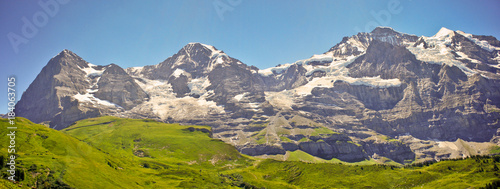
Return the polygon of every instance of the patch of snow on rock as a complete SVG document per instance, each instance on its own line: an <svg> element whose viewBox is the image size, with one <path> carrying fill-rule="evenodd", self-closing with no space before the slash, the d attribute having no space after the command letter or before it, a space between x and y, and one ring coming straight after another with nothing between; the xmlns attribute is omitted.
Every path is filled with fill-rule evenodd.
<svg viewBox="0 0 500 189"><path fill-rule="evenodd" d="M497 47L493 46L486 41L484 40L480 40L476 38L474 38L472 34L469 34L462 31L458 31L456 32L464 36L475 43L477 45L486 50L490 52L493 52L495 50L500 50L500 47Z"/></svg>
<svg viewBox="0 0 500 189"><path fill-rule="evenodd" d="M101 76L105 70L104 68L100 70L96 70L95 67L97 67L97 66L90 63L88 63L88 66L90 67L85 68L81 68L83 72L84 71L85 72L87 77L94 76Z"/></svg>
<svg viewBox="0 0 500 189"><path fill-rule="evenodd" d="M108 101L97 98L92 94L88 93L84 94L77 93L79 94L74 95L73 98L76 99L80 102L85 102L93 104L94 107L96 107L100 105L108 106L118 108L123 108L118 105Z"/></svg>
<svg viewBox="0 0 500 189"><path fill-rule="evenodd" d="M201 78L193 79L192 80L188 82L188 86L192 94L202 95L206 93L206 88L210 86L211 84L209 79L207 78L209 77L205 77Z"/></svg>
<svg viewBox="0 0 500 189"><path fill-rule="evenodd" d="M444 64L457 67L461 69L465 73L470 76L476 73L476 72L467 67L465 64L460 61L455 59L455 57L452 52L453 50L449 47L452 41L452 37L455 35L454 31L444 28L442 28L437 34L431 37L422 37L424 41L428 44L429 48L426 49L422 46L413 47L412 45L408 46L407 48L410 52L414 54L418 60L434 64L438 64L440 65Z"/></svg>
<svg viewBox="0 0 500 189"><path fill-rule="evenodd" d="M165 120L169 118L173 118L179 120L186 119L190 119L194 117L203 117L215 113L217 114L224 113L224 108L212 101L206 100L206 97L211 94L210 91L206 91L205 88L210 85L208 78L204 78L194 79L190 81L189 85L193 93L204 94L197 98L188 96L181 98L177 98L175 93L174 93L171 85L167 81L159 80L153 80L142 78L145 82L145 83L140 82L138 83L144 91L146 91L150 96L150 100L133 109L144 111L149 111L157 115L161 119Z"/></svg>
<svg viewBox="0 0 500 189"><path fill-rule="evenodd" d="M180 77L182 75L188 76L188 73L181 69L176 69L172 74L172 76L176 77Z"/></svg>
<svg viewBox="0 0 500 189"><path fill-rule="evenodd" d="M234 97L235 100L239 101L248 93L241 93L243 94L239 94Z"/></svg>

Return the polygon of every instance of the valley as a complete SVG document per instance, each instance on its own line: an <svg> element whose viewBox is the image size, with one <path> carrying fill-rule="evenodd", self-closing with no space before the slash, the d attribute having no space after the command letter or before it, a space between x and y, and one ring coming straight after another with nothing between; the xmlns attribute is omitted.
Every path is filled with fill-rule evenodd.
<svg viewBox="0 0 500 189"><path fill-rule="evenodd" d="M211 131L209 127L160 123L152 120L129 119L106 116L81 120L61 131L54 130L22 118L15 118L18 125L17 133L19 144L17 153L19 162L17 172L23 174L15 179L20 181L15 184L1 178L0 183L4 188L55 188L189 188L193 187L212 188L358 188L366 187L383 188L451 188L485 187L487 184L498 183L500 156L488 157L475 156L464 159L458 159L405 166L389 162L385 164L374 160L357 163L345 163L334 158L330 160L318 159L299 150L290 153L288 161L256 158L239 153L236 148L217 139L210 138ZM0 156L5 157L6 147L2 146ZM8 124L7 119L0 119L1 126ZM5 143L7 139L1 137L0 142ZM0 134L6 134L4 129Z"/></svg>

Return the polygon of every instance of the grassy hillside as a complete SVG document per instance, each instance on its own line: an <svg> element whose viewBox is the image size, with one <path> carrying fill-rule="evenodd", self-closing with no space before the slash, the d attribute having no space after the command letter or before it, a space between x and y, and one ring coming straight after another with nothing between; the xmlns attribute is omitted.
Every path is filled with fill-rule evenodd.
<svg viewBox="0 0 500 189"><path fill-rule="evenodd" d="M17 118L16 140L18 144L18 167L25 171L25 178L21 183L25 186L34 186L46 182L53 185L57 182L64 183L76 188L154 188L160 186L188 186L193 184L217 187L222 187L227 184L221 184L221 179L214 173L232 168L245 167L252 161L240 155L235 148L221 141L209 138L209 127L190 126L190 127L154 122L147 120L122 119L110 117L103 117L81 121L61 132L33 123L23 118ZM6 145L1 145L0 155L6 157L7 149ZM8 144L7 137L0 137L0 144ZM0 123L3 127L7 126L7 119L1 119ZM8 133L6 129L2 129L0 135L4 136ZM7 173L4 169L1 173Z"/></svg>
<svg viewBox="0 0 500 189"><path fill-rule="evenodd" d="M25 188L33 186L40 188L58 187L63 188L207 188L235 188L240 187L257 188L454 188L483 187L499 178L500 157L476 157L463 160L445 161L422 166L403 167L366 163L368 165L350 165L337 161L319 161L313 158L310 162L263 160L239 154L234 147L219 140L210 138L211 132L210 127L196 126L185 126L161 123L149 120L126 119L111 117L101 117L80 121L62 131L53 130L21 118L17 119L16 141L19 159L17 165L25 178L19 183L14 184L2 179L0 185L4 188L18 188L19 184ZM0 155L6 158L8 141L7 137L0 137ZM311 158L299 150L289 154L289 160ZM0 126L7 127L7 119L0 119ZM8 130L2 128L0 135L5 136ZM6 168L2 168L2 176L6 175Z"/></svg>
<svg viewBox="0 0 500 189"><path fill-rule="evenodd" d="M471 158L463 160L449 161L444 161L427 166L417 167L399 167L383 165L364 165L360 166L354 165L310 163L289 161L285 162L273 160L264 160L257 166L238 173L250 183L259 183L259 180L263 180L259 186L265 186L264 182L275 183L287 183L289 188L293 188L297 186L300 188L461 188L480 187L499 179L500 172L496 169L500 164L500 157L495 158Z"/></svg>

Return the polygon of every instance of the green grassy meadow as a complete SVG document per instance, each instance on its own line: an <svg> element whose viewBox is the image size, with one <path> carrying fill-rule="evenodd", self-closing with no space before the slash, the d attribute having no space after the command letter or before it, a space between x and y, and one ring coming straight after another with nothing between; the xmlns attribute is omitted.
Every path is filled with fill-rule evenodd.
<svg viewBox="0 0 500 189"><path fill-rule="evenodd" d="M7 173L5 165L9 140L6 136L8 129L0 129L0 155L2 156L0 188L114 188L480 188L500 179L499 175L500 157L475 157L462 160L450 160L429 164L410 166L383 165L372 161L367 161L355 164L342 162L336 159L328 160L319 159L301 151L289 152L288 162L269 159L260 159L240 154L234 147L219 140L211 138L211 128L203 126L188 126L162 123L151 120L128 119L112 117L100 117L80 121L61 131L54 130L42 125L35 124L24 118L16 118L16 156L17 180L22 180L17 183L12 183L6 179ZM8 126L8 119L0 119L0 125L4 128Z"/></svg>

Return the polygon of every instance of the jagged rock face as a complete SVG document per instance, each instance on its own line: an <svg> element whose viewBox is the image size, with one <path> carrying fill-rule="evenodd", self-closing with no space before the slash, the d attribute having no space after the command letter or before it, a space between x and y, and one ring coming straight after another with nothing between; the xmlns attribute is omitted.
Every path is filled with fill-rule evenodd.
<svg viewBox="0 0 500 189"><path fill-rule="evenodd" d="M98 90L94 96L102 100L106 100L122 107L126 110L129 110L141 103L148 100L149 97L135 81L132 77L131 77L120 67L112 63L103 73L99 81L97 82Z"/></svg>
<svg viewBox="0 0 500 189"><path fill-rule="evenodd" d="M354 98L358 99L366 108L374 110L378 110L391 109L402 99L404 94L403 92L406 87L406 83L399 86L390 87L386 88L377 88L368 86L358 85L351 85L345 82L341 81L337 81L332 89L338 93L342 93L344 92L354 96Z"/></svg>
<svg viewBox="0 0 500 189"><path fill-rule="evenodd" d="M445 65L440 73L449 73L436 85L427 85L438 90L427 95L423 95L410 101L402 102L398 103L393 109L375 113L361 120L362 124L378 132L393 136L397 136L403 133L410 133L411 135L421 139L434 139L448 141L454 141L459 138L480 142L489 141L498 127L498 114L494 112L489 112L484 110L484 106L489 106L487 98L479 97L482 93L493 94L498 98L498 92L478 92L476 82L465 80L453 80L448 78L450 72L442 70L456 70ZM408 91L412 90L411 94L415 94L416 88L408 88ZM452 78L456 78L457 74L453 74ZM419 86L427 86L424 84L419 84ZM425 89L425 91L433 89Z"/></svg>
<svg viewBox="0 0 500 189"><path fill-rule="evenodd" d="M401 80L415 80L422 77L433 77L436 73L436 66L429 65L417 60L413 54L403 46L396 46L389 43L375 40L368 46L366 53L347 66L349 69L350 76L355 77L372 77L379 76L383 79L390 79L397 78Z"/></svg>
<svg viewBox="0 0 500 189"><path fill-rule="evenodd" d="M254 79L254 75L247 68L247 66L241 64L233 63L228 66L217 66L208 76L211 83L207 90L213 90L215 94L208 99L210 99L221 104L225 104L237 95L247 92L256 93L253 95L259 95L263 96L263 89L260 87L264 85L258 80ZM263 102L264 100L259 101Z"/></svg>
<svg viewBox="0 0 500 189"><path fill-rule="evenodd" d="M148 99L148 95L136 84L134 79L127 74L123 69L116 65L112 64L108 66L98 66L88 63L71 51L64 50L52 59L48 63L23 95L23 96L16 106L18 115L40 123L45 122L51 127L57 129L62 129L75 122L82 119L99 116L103 114L108 114L112 112L121 112L132 108Z"/></svg>
<svg viewBox="0 0 500 189"><path fill-rule="evenodd" d="M473 38L475 38L481 41L485 41L489 44L495 47L500 47L500 41L496 39L496 38L492 36L478 35L473 35Z"/></svg>
<svg viewBox="0 0 500 189"><path fill-rule="evenodd" d="M292 65L282 73L273 75L274 76L268 77L262 77L262 79L265 84L267 90L270 91L276 91L289 90L298 87L307 83L307 79L305 75L307 71L306 70L302 65Z"/></svg>
<svg viewBox="0 0 500 189"><path fill-rule="evenodd" d="M477 60L482 63L493 64L498 64L498 62L493 60L497 54L495 51L489 51L482 48L466 37L456 32L452 39L451 46L453 50L461 52L468 56L470 58ZM498 44L498 39L497 41L494 37L492 38L487 38L487 39L495 44ZM484 37L480 37L478 40L484 39ZM495 39L497 42L494 42Z"/></svg>
<svg viewBox="0 0 500 189"><path fill-rule="evenodd" d="M26 117L33 121L38 123L45 122L52 122L50 126L58 126L67 125L77 120L82 119L90 115L95 115L94 111L82 111L77 108L78 104L73 103L69 97L79 93L84 93L86 88L90 83L85 77L85 72L80 68L89 68L88 63L75 54L67 50L64 50L56 56L52 58L46 66L42 70L35 80L23 94L21 99L16 106L16 112L18 116ZM72 112L76 115L72 117L61 117L66 112Z"/></svg>
<svg viewBox="0 0 500 189"><path fill-rule="evenodd" d="M423 37L421 37L414 43L413 47L421 46L425 49L429 48L429 46L425 41Z"/></svg>
<svg viewBox="0 0 500 189"><path fill-rule="evenodd" d="M286 151L281 148L277 146L265 145L256 145L256 146L245 148L241 148L240 151L241 153L254 156L259 155L265 154L272 155L281 154L285 154Z"/></svg>
<svg viewBox="0 0 500 189"><path fill-rule="evenodd" d="M371 33L360 33L356 35L349 37L344 37L340 43L331 48L328 52L333 52L334 56L341 57L353 55L356 56L362 54L372 43L372 41L379 41L388 43L392 45L399 46L404 45L404 43L413 42L417 41L418 37L413 35L403 34L395 31L391 28L378 27L374 29Z"/></svg>
<svg viewBox="0 0 500 189"><path fill-rule="evenodd" d="M177 77L172 75L168 81L170 84L171 82L173 92L176 93L176 97L183 97L190 93L191 91L189 87L188 86L188 77L184 75L180 75Z"/></svg>
<svg viewBox="0 0 500 189"><path fill-rule="evenodd" d="M185 46L175 54L157 65L123 69L116 65L96 66L88 63L69 51L64 51L52 59L28 89L17 106L18 113L36 122L48 122L57 129L62 129L77 120L102 115L110 115L134 118L151 118L161 121L212 126L213 136L235 146L243 153L251 155L272 155L286 157L287 152L300 150L323 159L335 158L351 162L369 159L379 160L381 155L399 163L423 160L459 157L478 153L465 150L475 146L484 146L479 151L483 154L488 153L487 147L499 144L500 114L500 42L494 37L468 34L443 28L435 36L421 37L397 32L390 28L378 27L370 33L361 33L346 38L326 52L307 59L262 70L245 64L210 45L191 43ZM450 146L467 146L458 150ZM435 141L454 141L454 144Z"/></svg>
<svg viewBox="0 0 500 189"><path fill-rule="evenodd" d="M368 159L367 155L363 151L363 147L359 146L352 142L352 140L345 135L331 135L327 137L311 137L312 141L299 143L299 149L312 155L325 159L329 159L336 158L345 161L351 162L360 161Z"/></svg>
<svg viewBox="0 0 500 189"><path fill-rule="evenodd" d="M369 154L387 157L398 163L404 163L407 161L411 161L415 160L416 154L411 150L410 146L407 145L401 142L397 141L397 142L374 143L367 143L363 142L363 148L367 154Z"/></svg>
<svg viewBox="0 0 500 189"><path fill-rule="evenodd" d="M180 50L176 54L157 65L143 67L145 68L140 72L150 79L159 79L168 80L173 73L174 73L176 69L185 70L189 70L189 74L194 75L193 79L194 78L208 74L208 69L215 64L213 59L212 59L212 50L203 45L198 43L189 44L184 47ZM213 58L218 58L218 56L214 56ZM217 49L212 49L215 51Z"/></svg>
<svg viewBox="0 0 500 189"><path fill-rule="evenodd" d="M419 38L417 37L418 36L401 33L395 31L391 28L385 27L377 27L370 33L372 37L374 40L387 42L393 45L404 45L405 42L414 42Z"/></svg>
<svg viewBox="0 0 500 189"><path fill-rule="evenodd" d="M235 96L246 92L251 93L259 93L263 95L265 85L260 77L256 77L254 73L257 68L248 66L242 63L238 60L228 56L222 51L216 49L215 47L198 43L190 43L184 47L177 53L163 62L157 65L144 67L139 73L131 74L136 77L143 75L147 78L153 80L165 80L172 85L173 92L176 93L176 97L192 96L198 98L205 93L195 93L191 90L193 82L202 79L209 83L200 90L213 91L212 95L207 95L207 99L214 101L219 105L226 105Z"/></svg>

